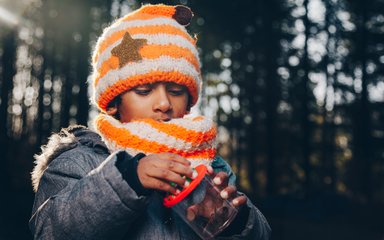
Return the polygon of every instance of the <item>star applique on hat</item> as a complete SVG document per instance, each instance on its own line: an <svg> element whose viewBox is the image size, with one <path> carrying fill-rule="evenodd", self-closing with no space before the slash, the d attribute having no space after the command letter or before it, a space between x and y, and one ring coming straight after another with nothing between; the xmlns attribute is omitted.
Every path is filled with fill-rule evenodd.
<svg viewBox="0 0 384 240"><path fill-rule="evenodd" d="M147 39L133 39L130 34L126 32L120 44L113 48L111 52L113 56L115 56L119 58L119 67L121 68L127 64L128 63L142 60L142 57L139 52L140 48L147 43Z"/></svg>

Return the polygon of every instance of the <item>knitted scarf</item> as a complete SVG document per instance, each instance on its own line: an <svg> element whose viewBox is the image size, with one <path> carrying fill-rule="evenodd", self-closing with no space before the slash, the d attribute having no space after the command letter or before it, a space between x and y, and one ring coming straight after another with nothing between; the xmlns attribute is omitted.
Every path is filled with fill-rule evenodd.
<svg viewBox="0 0 384 240"><path fill-rule="evenodd" d="M200 164L210 165L214 158L216 153L216 127L212 120L201 116L193 118L179 118L166 122L161 122L151 119L147 119L137 120L126 123L122 123L109 115L99 114L95 121L95 128L102 138L111 152L118 150L126 150L130 155L134 156L140 152L146 154L163 153L165 152L178 154L190 161L192 167L196 166Z"/></svg>

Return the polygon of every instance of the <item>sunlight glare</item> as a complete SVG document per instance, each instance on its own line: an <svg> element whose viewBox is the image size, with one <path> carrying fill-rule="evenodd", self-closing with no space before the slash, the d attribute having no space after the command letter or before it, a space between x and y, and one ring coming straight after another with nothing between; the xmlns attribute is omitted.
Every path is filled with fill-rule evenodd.
<svg viewBox="0 0 384 240"><path fill-rule="evenodd" d="M20 21L20 19L14 14L8 10L0 6L0 21L4 22L9 25L13 27L19 25Z"/></svg>

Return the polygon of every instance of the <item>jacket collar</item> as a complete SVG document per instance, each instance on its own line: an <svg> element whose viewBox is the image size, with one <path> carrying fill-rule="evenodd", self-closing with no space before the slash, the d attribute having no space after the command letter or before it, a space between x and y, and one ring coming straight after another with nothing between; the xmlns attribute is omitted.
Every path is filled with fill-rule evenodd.
<svg viewBox="0 0 384 240"><path fill-rule="evenodd" d="M31 174L32 178L32 182L33 188L36 193L40 180L48 166L54 159L64 152L74 148L79 145L84 145L94 149L95 152L100 153L104 153L108 154L109 150L102 140L100 136L96 133L84 126L79 125L75 125L63 129L58 133L53 134L49 139L48 143L40 148L42 153L35 155L35 166Z"/></svg>

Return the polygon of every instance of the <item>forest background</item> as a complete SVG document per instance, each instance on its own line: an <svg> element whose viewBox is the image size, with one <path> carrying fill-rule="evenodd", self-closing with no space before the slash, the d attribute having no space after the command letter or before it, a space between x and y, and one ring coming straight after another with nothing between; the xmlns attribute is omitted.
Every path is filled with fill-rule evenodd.
<svg viewBox="0 0 384 240"><path fill-rule="evenodd" d="M193 9L195 16L189 30L197 35L204 81L203 99L195 110L215 119L219 126L219 152L231 165L237 174L239 186L265 214L273 230L272 239L384 239L384 0L220 0L161 1L167 4L186 4ZM0 190L0 239L33 239L27 227L33 201L30 173L33 168L34 154L40 153L40 145L46 144L49 136L70 124L89 124L97 112L89 103L89 93L87 83L91 73L90 54L97 38L108 23L146 3L159 3L159 1L109 0L0 0Z"/></svg>

